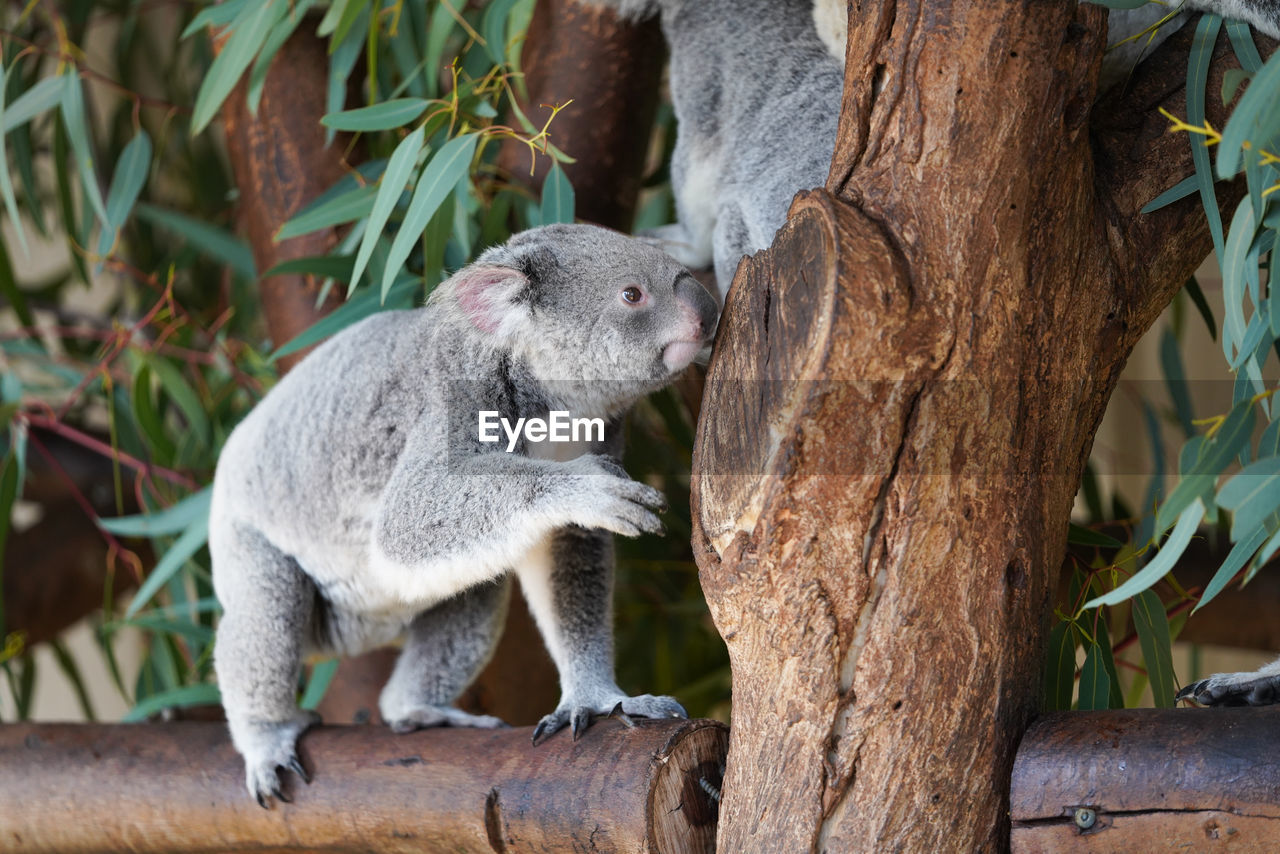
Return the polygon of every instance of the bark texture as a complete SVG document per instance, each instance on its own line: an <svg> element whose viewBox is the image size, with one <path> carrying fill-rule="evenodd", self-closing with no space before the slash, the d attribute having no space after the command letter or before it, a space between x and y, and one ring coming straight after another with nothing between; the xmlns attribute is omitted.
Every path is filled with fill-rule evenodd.
<svg viewBox="0 0 1280 854"><path fill-rule="evenodd" d="M326 43L313 34L314 27L304 26L282 46L271 62L256 117L249 110L246 99L247 80L242 80L225 102L222 113L229 157L240 196L240 226L249 240L259 273L287 260L328 253L338 241L337 229L321 230L284 241L275 241L275 234L288 219L338 181L348 170L343 156L350 144L350 134L339 133L328 147L320 118L325 114L328 61ZM312 275L290 274L260 279L259 290L269 333L276 347L288 342L342 302L340 292L335 290L318 306L319 282ZM305 350L280 359L281 371L286 371L310 351Z"/></svg>
<svg viewBox="0 0 1280 854"><path fill-rule="evenodd" d="M1064 1L998 5L884 0L852 7L841 130L826 189L800 195L772 247L741 265L731 290L711 366L695 453L694 544L710 608L731 652L735 715L720 830L720 851L984 851L1008 848L1008 783L1015 745L1037 706L1048 600L1064 553L1068 515L1092 438L1129 351L1210 248L1196 199L1142 218L1139 207L1192 171L1187 139L1166 134L1157 104L1181 115L1188 33L1168 44L1129 89L1092 107L1106 23L1100 10Z"/></svg>
<svg viewBox="0 0 1280 854"><path fill-rule="evenodd" d="M0 800L0 849L15 854L115 851L148 852L311 851L458 852L580 851L679 854L714 850L716 807L698 780L716 785L727 742L725 727L714 721L644 721L631 730L614 721L597 723L576 743L567 731L534 748L528 730L433 729L400 736L370 727L321 727L305 733L298 754L315 779L309 786L286 774L284 793L293 801L264 811L245 791L242 763L221 725L189 723L142 725L11 725L0 728ZM66 803L75 802L75 821L66 821Z"/></svg>
<svg viewBox="0 0 1280 854"><path fill-rule="evenodd" d="M1031 725L1018 750L1011 787L1012 851L1021 852L1209 851L1272 852L1280 849L1280 807L1274 795L1280 784L1280 764L1275 757L1274 744L1280 709L1273 708L1135 710L1051 714Z"/></svg>

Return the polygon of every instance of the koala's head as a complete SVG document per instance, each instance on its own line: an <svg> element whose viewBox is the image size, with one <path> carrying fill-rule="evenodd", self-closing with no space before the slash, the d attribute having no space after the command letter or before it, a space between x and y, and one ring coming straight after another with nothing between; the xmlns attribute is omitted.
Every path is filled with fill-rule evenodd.
<svg viewBox="0 0 1280 854"><path fill-rule="evenodd" d="M496 347L510 352L525 362L539 380L602 384L601 396L631 397L662 386L687 366L714 335L718 312L715 301L682 265L656 247L614 231L587 225L551 225L522 232L500 246L491 248L441 286L441 298L451 301L470 325Z"/></svg>

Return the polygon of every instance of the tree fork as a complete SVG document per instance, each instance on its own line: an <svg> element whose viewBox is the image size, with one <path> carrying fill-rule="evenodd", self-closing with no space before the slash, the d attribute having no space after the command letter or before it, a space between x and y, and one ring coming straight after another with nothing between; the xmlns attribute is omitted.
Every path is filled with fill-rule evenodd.
<svg viewBox="0 0 1280 854"><path fill-rule="evenodd" d="M739 266L713 357L694 457L694 546L711 612L729 647L734 687L734 722L720 831L720 851L1003 850L1008 846L1008 787L1015 745L1038 705L1049 596L1064 552L1068 514L1095 431L1130 349L1209 250L1208 231L1195 198L1145 218L1139 207L1192 170L1188 141L1152 129L1157 105L1180 112L1189 32L1173 40L1137 74L1130 89L1093 107L1105 26L1103 12L1066 2L983 6L943 2L868 2L851 10L842 122L827 189L800 195L773 246ZM1219 201L1232 203L1242 188L1228 186Z"/></svg>

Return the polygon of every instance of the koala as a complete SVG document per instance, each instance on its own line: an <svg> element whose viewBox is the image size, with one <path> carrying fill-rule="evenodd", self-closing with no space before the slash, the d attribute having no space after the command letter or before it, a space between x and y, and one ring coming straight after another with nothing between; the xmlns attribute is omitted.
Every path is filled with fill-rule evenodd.
<svg viewBox="0 0 1280 854"><path fill-rule="evenodd" d="M1186 686L1176 694L1176 700L1190 699L1201 705L1214 706L1270 705L1280 702L1280 658L1254 672L1230 673L1220 673Z"/></svg>
<svg viewBox="0 0 1280 854"><path fill-rule="evenodd" d="M535 729L534 742L570 725L576 738L594 715L686 716L672 697L625 695L615 682L611 628L612 532L628 536L661 532L662 493L629 477L614 458L622 417L632 401L671 382L712 338L719 313L712 297L680 264L657 248L609 230L585 225L553 225L524 232L488 251L437 288L422 308L376 314L334 336L285 376L229 436L215 471L209 533L214 589L225 610L216 635L214 663L233 742L245 761L247 788L263 807L282 796L277 768L308 777L296 754L296 741L318 718L295 703L303 655L354 655L405 636L405 643L378 706L395 732L440 725L498 727L497 718L467 714L451 704L489 658L503 619L511 574L517 575L560 675L562 700ZM599 430L571 445L541 442L531 423L559 412L598 422ZM502 418L504 435L486 437L485 419Z"/></svg>
<svg viewBox="0 0 1280 854"><path fill-rule="evenodd" d="M845 0L584 0L609 7L632 19L659 13L670 54L669 82L679 130L670 168L677 222L647 233L684 264L696 270L713 266L722 300L744 255L767 248L783 223L795 192L825 184L834 146L841 105L849 7ZM1245 20L1274 37L1280 36L1280 0L1188 0L1185 7ZM1111 43L1143 31L1169 10L1159 3L1138 9L1111 12ZM1108 54L1102 73L1105 83L1119 82L1150 45L1139 38ZM1177 26L1165 26L1159 35L1166 36Z"/></svg>

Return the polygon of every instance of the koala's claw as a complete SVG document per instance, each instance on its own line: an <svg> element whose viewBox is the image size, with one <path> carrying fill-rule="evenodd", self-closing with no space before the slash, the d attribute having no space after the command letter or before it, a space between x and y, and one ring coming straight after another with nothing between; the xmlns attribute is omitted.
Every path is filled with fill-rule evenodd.
<svg viewBox="0 0 1280 854"><path fill-rule="evenodd" d="M308 785L312 782L312 778L295 755L287 765L287 769L297 774L304 783ZM282 797L281 799L290 802Z"/></svg>
<svg viewBox="0 0 1280 854"><path fill-rule="evenodd" d="M564 705L542 718L535 728L532 739L534 745L539 744L568 725L571 729L573 740L577 741L595 717L611 716L616 717L629 728L636 726L631 716L651 718L687 718L688 714L678 701L671 697L650 695L640 695L598 705L584 704Z"/></svg>
<svg viewBox="0 0 1280 854"><path fill-rule="evenodd" d="M284 721L259 722L242 725L241 739L237 744L245 758L246 784L249 792L261 807L270 810L273 798L284 803L291 803L291 799L283 794L279 771L291 771L309 785L311 777L299 760L296 751L297 742L302 732L320 720L316 712L300 711L292 719Z"/></svg>
<svg viewBox="0 0 1280 854"><path fill-rule="evenodd" d="M1255 706L1268 705L1280 702L1280 675L1272 673L1263 674L1250 672L1217 674L1186 686L1177 693L1175 700L1189 699L1203 706Z"/></svg>

